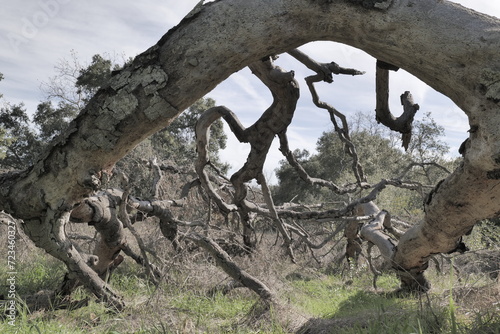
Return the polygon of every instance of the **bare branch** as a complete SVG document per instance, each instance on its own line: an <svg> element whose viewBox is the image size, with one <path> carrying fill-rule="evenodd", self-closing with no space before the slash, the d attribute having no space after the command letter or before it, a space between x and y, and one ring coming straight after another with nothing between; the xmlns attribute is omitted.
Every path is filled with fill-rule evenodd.
<svg viewBox="0 0 500 334"><path fill-rule="evenodd" d="M320 64L316 62L303 53L298 50L293 50L289 53L318 74L305 78L305 80L311 93L313 102L318 108L325 109L328 111L335 130L341 141L345 144L347 153L353 158L353 164L352 166L353 172L360 187L364 187L366 180L362 167L359 162L358 156L355 147L350 139L348 126L346 117L331 105L320 100L314 85L315 82L325 81L330 83L333 82L332 74L340 74L361 75L365 73L354 69L343 68L333 62L329 64ZM335 117L338 117L342 123L342 128L337 123Z"/></svg>
<svg viewBox="0 0 500 334"><path fill-rule="evenodd" d="M289 254L289 255L294 263L296 262L293 251L291 246L292 240L288 231L283 222L279 216L277 212L269 189L265 178L261 172L257 177L257 180L261 186L265 201L268 208L271 214L271 218L275 223L278 228L284 239L285 245Z"/></svg>
<svg viewBox="0 0 500 334"><path fill-rule="evenodd" d="M160 196L160 184L162 179L162 175L160 167L157 162L157 161L156 157L154 157L150 159L150 164L153 171L153 172L152 194L154 199L158 199Z"/></svg>
<svg viewBox="0 0 500 334"><path fill-rule="evenodd" d="M288 141L286 134L283 132L278 134L280 142L280 150L286 158L289 163L296 171L301 179L307 183L311 185L318 185L329 189L338 194L352 193L358 189L357 185L352 185L345 187L340 187L330 181L325 180L311 177L300 164L295 157L289 148Z"/></svg>
<svg viewBox="0 0 500 334"><path fill-rule="evenodd" d="M401 103L403 106L403 113L398 117L393 116L389 107L389 70L398 70L393 66L379 60L378 59L376 69L376 118L378 122L383 124L392 130L402 133L402 146L407 150L411 139L412 131L412 124L415 114L419 109L419 105L414 103L412 96L408 91L401 95Z"/></svg>
<svg viewBox="0 0 500 334"><path fill-rule="evenodd" d="M344 68L340 66L334 62L328 63L319 63L314 60L298 49L295 49L287 52L289 54L298 60L307 67L318 74L323 76L322 80L329 83L333 82L333 78L332 74L340 74L357 75L361 75L365 73L365 72L350 68Z"/></svg>
<svg viewBox="0 0 500 334"><path fill-rule="evenodd" d="M424 168L427 166L432 166L442 170L448 174L451 174L451 172L445 167L435 162L424 163L412 162L405 168L403 170L399 176L398 175L398 179L400 179L404 177L413 167L419 167Z"/></svg>
<svg viewBox="0 0 500 334"><path fill-rule="evenodd" d="M132 224L126 210L129 195L130 191L128 189L123 192L122 199L120 207L120 216L125 225L130 231L136 240L142 255L143 263L146 273L150 280L154 285L158 285L159 281L159 277L154 274L157 274L150 262L147 255L144 242L139 234L135 229Z"/></svg>
<svg viewBox="0 0 500 334"><path fill-rule="evenodd" d="M271 303L275 299L274 295L266 285L240 268L220 246L211 239L197 234L192 233L185 236L187 238L208 251L213 257L217 263L228 275L256 293L267 303Z"/></svg>

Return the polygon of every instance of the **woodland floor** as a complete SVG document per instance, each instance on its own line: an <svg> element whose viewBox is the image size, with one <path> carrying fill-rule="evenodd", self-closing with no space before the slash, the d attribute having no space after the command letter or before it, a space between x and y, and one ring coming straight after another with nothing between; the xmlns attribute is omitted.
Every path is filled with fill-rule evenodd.
<svg viewBox="0 0 500 334"><path fill-rule="evenodd" d="M208 255L195 248L177 255L168 247L166 239L151 237L160 235L156 230L143 228L142 233L151 247L155 246L165 276L158 287L149 283L141 268L128 257L112 276L111 284L125 299L127 306L124 311L117 313L95 300L80 288L72 295L74 300L88 300L87 306L55 309L49 305L36 309L34 301L42 301L46 291L54 290L64 277L64 267L22 238L18 240L18 261L16 271L17 314L14 327L8 324L9 319L4 315L0 324L0 333L103 333L114 334L137 333L296 333L306 334L335 333L447 333L500 334L500 287L496 277L500 266L500 250L485 250L479 242L471 252L448 259L437 256L427 274L434 287L428 294L402 296L396 293L399 282L390 271L377 279L377 290L373 286L373 276L362 260L358 267L348 270L344 262L338 263L342 250L341 245L318 257L320 263L314 260L308 251L297 250L298 264L291 263L279 246L274 245L274 238L262 239L257 252L252 256L233 258L241 267L265 283L278 297L280 303L271 309L263 308L254 292L243 288L236 289L225 295L220 293L210 294L214 287L228 282L227 276L216 266ZM8 272L4 264L0 271L0 279L6 283Z"/></svg>

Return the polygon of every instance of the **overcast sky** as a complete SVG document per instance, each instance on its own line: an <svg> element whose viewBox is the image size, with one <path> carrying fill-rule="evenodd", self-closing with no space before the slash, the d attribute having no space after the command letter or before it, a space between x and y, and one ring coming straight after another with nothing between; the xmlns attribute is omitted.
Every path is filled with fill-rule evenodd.
<svg viewBox="0 0 500 334"><path fill-rule="evenodd" d="M31 114L44 97L39 85L55 74L54 66L62 59L70 59L71 50L76 51L81 62L88 63L94 54L108 54L128 57L137 55L156 43L162 35L175 25L197 4L199 0L141 0L78 1L74 0L34 0L12 1L2 0L0 15L0 71L6 78L0 82L0 91L4 96L4 100L13 103L24 102ZM318 86L321 98L348 116L360 112L373 112L375 107L375 60L361 51L347 46L328 42L314 42L300 48L317 60L323 62L334 61L345 67L353 67L366 72L363 76L336 77L332 85L322 84ZM445 141L450 145L452 152L456 152L460 144L467 136L468 125L466 116L450 100L405 72L401 70L396 73L391 72L391 110L397 115L401 110L398 96L409 89L420 107L417 119L427 112L447 131ZM246 68L232 76L207 95L236 113L244 125L251 125L271 103L271 97L266 88ZM288 131L291 148L305 148L312 152L321 133L331 128L328 114L312 107L303 77L312 74L291 57L284 55L278 61L278 65L287 70L294 70L302 90L295 118ZM228 147L221 156L236 170L244 163L249 148L230 139ZM460 4L487 14L500 17L500 0L455 0ZM266 174L274 184L272 172L282 157L275 142L266 162Z"/></svg>

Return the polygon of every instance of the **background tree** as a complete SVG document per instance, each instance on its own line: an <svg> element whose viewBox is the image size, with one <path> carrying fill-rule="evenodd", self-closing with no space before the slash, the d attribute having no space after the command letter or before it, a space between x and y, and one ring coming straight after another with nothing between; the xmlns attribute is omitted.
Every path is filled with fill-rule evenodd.
<svg viewBox="0 0 500 334"><path fill-rule="evenodd" d="M0 163L1 169L21 169L26 168L34 163L38 151L39 153L42 146L37 139L35 132L30 128L29 119L24 106L22 103L17 105L10 105L8 104L0 109L0 133L2 133L0 149L2 153Z"/></svg>
<svg viewBox="0 0 500 334"><path fill-rule="evenodd" d="M402 175L404 180L413 180L429 187L423 192L411 192L403 191L393 188L386 190L379 197L380 205L396 215L406 215L410 212L423 214L422 204L426 195L438 181L446 177L453 168L453 159L447 159L448 147L440 140L444 135L444 129L436 124L428 113L421 121L415 121L413 125L413 135L408 150L404 151L401 147L400 140L386 128L376 123L372 115L364 114L358 114L351 125L351 139L357 150L358 155L368 181L375 183L382 179L387 179ZM331 130L324 133L318 140L316 149L318 153L310 156L308 152L295 151L294 155L304 168L310 175L342 185L352 184L356 182L351 173L352 158L346 151L344 145L339 139L335 131ZM273 189L276 203L280 204L292 201L297 203L308 204L345 201L345 197L323 188L311 185L299 178L294 170L284 159L276 172L278 183Z"/></svg>
<svg viewBox="0 0 500 334"><path fill-rule="evenodd" d="M1 149L4 155L0 161L0 166L5 169L21 169L26 168L33 164L37 154L65 130L70 122L86 104L99 89L103 85L110 79L113 71L118 71L132 59L127 60L122 64L116 62L116 57L94 55L89 65L83 65L79 59L76 52L72 50L70 54L70 59L61 59L55 67L56 74L47 81L42 83L41 88L45 95L47 100L39 104L31 120L26 109L22 103L14 106L7 104L1 109L0 120L0 130L3 134ZM148 158L156 157L161 161L167 161L171 164L186 167L195 159L194 126L198 116L203 111L215 105L215 100L208 98L197 101L183 114L169 125L154 135L141 145L135 154L143 158L146 151ZM227 138L224 133L221 122L217 122L212 128L211 152L213 162L225 171L229 167L219 161L218 154L219 150L225 148ZM130 172L133 168L125 168Z"/></svg>

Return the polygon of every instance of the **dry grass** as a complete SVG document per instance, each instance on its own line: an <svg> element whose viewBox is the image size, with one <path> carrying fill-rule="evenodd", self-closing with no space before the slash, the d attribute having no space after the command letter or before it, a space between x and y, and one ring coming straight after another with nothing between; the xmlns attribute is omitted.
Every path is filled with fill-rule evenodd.
<svg viewBox="0 0 500 334"><path fill-rule="evenodd" d="M265 283L278 296L278 303L270 307L261 303L253 292L243 288L236 289L225 295L208 293L216 286L230 281L225 273L215 266L213 259L201 250L191 246L177 254L167 240L161 236L156 223L145 221L135 226L154 253L150 258L163 270L164 276L160 285L156 287L149 283L142 268L128 258L115 272L111 284L123 295L128 306L123 312L117 314L96 302L81 288L73 294L75 299L91 298L88 306L76 309L55 310L50 307L38 310L25 308L22 301L18 302L19 309L18 320L19 332L64 333L282 333L298 332L304 334L335 333L370 333L381 329L388 333L396 333L403 327L396 327L407 320L408 333L419 333L419 326L447 333L454 333L450 318L450 294L454 302L458 333L500 333L500 301L499 286L488 273L462 271L451 275L446 261L442 261L440 274L435 268L429 270L429 276L435 287L429 295L399 298L391 294L397 287L397 282L391 274L380 278L377 292L371 286L371 275L365 265L349 272L336 262L341 255L342 244L330 252L326 250L316 254L317 262L306 249L296 249L297 263L292 263L280 245L275 243L275 233L267 233L259 236L260 243L257 251L250 256L234 258L241 268ZM32 296L40 290L54 289L63 278L64 268L25 240L19 238L19 280L18 293ZM85 226L71 226L68 233L93 237L93 231ZM91 252L91 243L80 241L81 248ZM0 326L1 333L10 328L4 321ZM6 275L5 269L0 276L3 280Z"/></svg>

